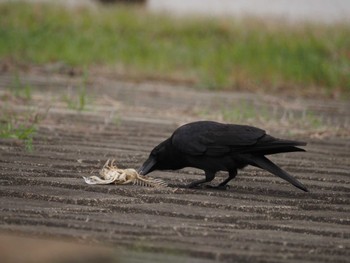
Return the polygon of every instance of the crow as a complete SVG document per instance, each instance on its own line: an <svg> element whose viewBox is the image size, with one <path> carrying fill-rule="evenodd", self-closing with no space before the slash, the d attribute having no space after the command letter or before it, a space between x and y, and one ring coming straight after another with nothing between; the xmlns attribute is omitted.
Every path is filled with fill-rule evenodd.
<svg viewBox="0 0 350 263"><path fill-rule="evenodd" d="M145 175L155 170L175 170L187 167L194 167L205 171L205 179L198 180L191 183L186 187L193 188L205 183L212 181L218 171L228 171L228 177L218 185L213 188L226 189L226 184L234 178L237 174L237 169L242 169L248 165L251 165L265 170L287 181L296 187L306 192L308 191L306 187L296 179L269 160L265 155L289 152L306 151L295 146L306 146L305 142L281 139L275 138L269 135L262 129L246 125L226 124L210 121L199 121L190 123L184 125L175 130L171 137L162 142L152 150L148 158L139 170L140 175Z"/></svg>

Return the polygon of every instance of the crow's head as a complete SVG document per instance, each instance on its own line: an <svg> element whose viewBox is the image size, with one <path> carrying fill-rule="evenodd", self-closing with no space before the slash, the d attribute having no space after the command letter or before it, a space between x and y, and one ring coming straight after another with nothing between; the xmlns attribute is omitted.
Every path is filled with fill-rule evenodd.
<svg viewBox="0 0 350 263"><path fill-rule="evenodd" d="M171 138L169 138L161 143L152 150L150 154L148 159L147 159L139 170L140 175L145 175L155 170L170 170L182 168L181 165L179 167L179 163L181 159L181 155L175 149L172 145Z"/></svg>

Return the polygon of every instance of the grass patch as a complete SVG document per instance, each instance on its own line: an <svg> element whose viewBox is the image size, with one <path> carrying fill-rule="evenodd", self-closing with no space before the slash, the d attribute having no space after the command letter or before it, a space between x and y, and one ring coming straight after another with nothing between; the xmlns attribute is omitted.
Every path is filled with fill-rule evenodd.
<svg viewBox="0 0 350 263"><path fill-rule="evenodd" d="M31 85L27 83L23 83L19 76L19 74L20 73L16 72L13 77L11 84L7 87L8 89L14 97L19 98L25 100L31 100L32 95L32 89Z"/></svg>
<svg viewBox="0 0 350 263"><path fill-rule="evenodd" d="M40 122L46 118L49 108L41 113L32 110L28 107L24 112L16 112L16 105L19 103L23 103L28 102L27 100L23 101L21 96L19 101L17 98L19 97L8 97L4 96L5 100L1 97L0 112L1 112L0 119L0 138L5 139L14 139L23 142L26 151L33 151L33 139L38 129L37 127ZM15 78L19 78L18 76Z"/></svg>
<svg viewBox="0 0 350 263"><path fill-rule="evenodd" d="M0 106L0 138L9 139L14 139L19 140L24 142L25 149L28 151L33 151L33 137L37 131L36 125L39 121L40 117L38 114L32 115L34 114L30 113L21 116L16 113L8 109L7 105L8 101L13 101L14 103L21 104L28 102L32 99L32 91L33 87L29 83L23 82L20 77L19 73L15 72L10 83L6 88L9 91L3 95L0 99L2 103Z"/></svg>
<svg viewBox="0 0 350 263"><path fill-rule="evenodd" d="M28 151L33 151L33 137L36 132L36 127L33 125L29 126L23 125L19 125L15 126L11 123L7 122L9 123L1 124L0 122L0 138L9 138L21 140L24 142L25 148Z"/></svg>
<svg viewBox="0 0 350 263"><path fill-rule="evenodd" d="M220 113L222 117L225 122L238 123L243 123L251 121L253 122L257 119L262 120L260 121L265 121L269 119L271 115L267 109L267 108L263 107L259 107L259 109L258 109L252 105L251 105L244 101L242 101L235 107L225 107L220 110Z"/></svg>
<svg viewBox="0 0 350 263"><path fill-rule="evenodd" d="M19 118L15 116L5 115L1 117L0 124L0 138L9 139L15 139L20 140L24 142L25 149L28 151L33 151L33 138L37 130L36 125L37 121L32 121L26 120L22 123Z"/></svg>
<svg viewBox="0 0 350 263"><path fill-rule="evenodd" d="M56 5L17 3L1 3L0 8L0 59L24 63L43 64L60 61L71 66L90 67L103 65L115 69L124 74L151 77L176 78L194 81L198 87L217 89L263 89L267 91L281 91L289 88L289 92L319 94L323 92L330 93L350 94L350 27L346 25L311 25L297 26L266 23L259 21L237 21L228 19L190 18L178 19L160 15L149 14L145 10L120 6L92 9L87 8L69 9Z"/></svg>
<svg viewBox="0 0 350 263"><path fill-rule="evenodd" d="M80 85L78 94L77 95L73 95L69 93L63 97L63 101L65 101L69 109L78 110L76 111L81 111L85 110L88 100L87 93L86 89L88 81L88 77L89 75L87 70L84 70L83 76L82 77L82 81Z"/></svg>

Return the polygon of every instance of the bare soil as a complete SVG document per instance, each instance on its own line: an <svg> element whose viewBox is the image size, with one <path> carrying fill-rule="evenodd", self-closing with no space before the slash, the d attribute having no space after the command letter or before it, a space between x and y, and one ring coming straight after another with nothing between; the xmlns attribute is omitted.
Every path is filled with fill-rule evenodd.
<svg viewBox="0 0 350 263"><path fill-rule="evenodd" d="M2 234L0 244L18 244L11 239L16 235L56 240L66 240L106 247L111 251L119 251L118 262L244 262L350 262L350 142L348 134L350 112L348 101L320 101L253 94L200 91L180 86L149 82L133 83L91 76L84 97L89 102L82 112L69 107L67 98L78 98L82 83L81 78L30 73L21 75L21 82L30 85L32 98L28 100L14 96L10 89L14 77L10 74L0 74L1 110L19 116L39 116L38 130L33 139L33 151L26 151L23 142L13 139L0 139L0 230ZM226 192L206 189L187 189L180 187L203 176L202 171L188 168L178 171L154 172L151 176L168 181L170 188L158 189L127 185L121 186L111 185L97 186L85 184L82 176L97 174L107 158L114 158L122 168L131 167L137 169L147 157L150 150L161 141L169 136L175 128L184 123L202 118L201 109L214 114L221 105L232 105L242 101L288 109L296 115L307 109L313 109L322 119L326 125L321 129L292 126L278 122L267 122L256 120L259 126L276 135L295 138L308 141L307 152L276 155L273 160L295 176L309 188L310 192L305 193L267 172L251 168L242 170ZM37 250L51 249L38 241ZM213 184L221 180L226 174L220 173ZM220 115L207 115L222 121ZM0 250L12 251L0 245ZM84 254L83 250L77 249L77 253Z"/></svg>

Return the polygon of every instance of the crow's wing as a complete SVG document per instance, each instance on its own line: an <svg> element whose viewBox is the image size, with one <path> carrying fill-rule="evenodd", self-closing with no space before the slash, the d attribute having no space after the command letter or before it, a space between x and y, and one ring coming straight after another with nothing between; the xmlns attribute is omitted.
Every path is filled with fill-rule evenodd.
<svg viewBox="0 0 350 263"><path fill-rule="evenodd" d="M239 149L239 153L251 153L257 155L266 155L285 152L306 151L304 149L296 147L297 146L304 146L308 143L299 141L292 140L288 140L276 138L266 134L258 140L256 144L255 144L251 147L246 147L243 149Z"/></svg>
<svg viewBox="0 0 350 263"><path fill-rule="evenodd" d="M265 135L265 131L261 129L249 126L242 125L224 124L206 121L202 121L200 122L196 122L184 125L177 129L172 136L172 145L181 152L192 155L196 155L221 156L233 151L251 146L257 143L257 141Z"/></svg>

